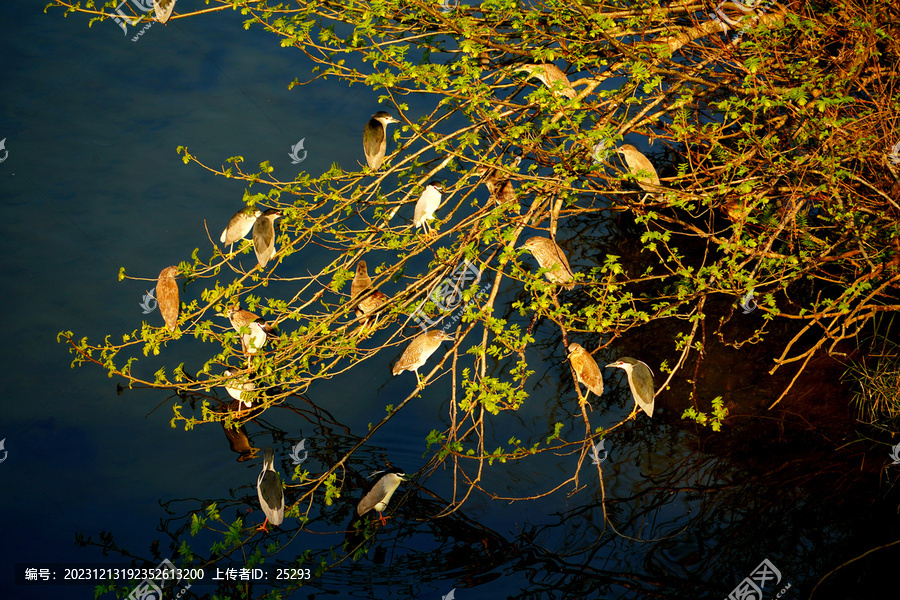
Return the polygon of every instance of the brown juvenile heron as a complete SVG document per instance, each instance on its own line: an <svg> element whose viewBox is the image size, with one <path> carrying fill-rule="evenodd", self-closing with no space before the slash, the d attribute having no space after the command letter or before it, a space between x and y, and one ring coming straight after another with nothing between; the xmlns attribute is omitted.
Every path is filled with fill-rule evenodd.
<svg viewBox="0 0 900 600"><path fill-rule="evenodd" d="M385 157L387 140L386 133L386 129L388 124L400 122L385 111L379 111L372 116L365 126L363 137L364 151L368 165L373 171L377 171L382 165Z"/></svg>
<svg viewBox="0 0 900 600"><path fill-rule="evenodd" d="M549 63L544 64L523 64L515 70L527 72L529 77L536 77L548 88L556 95L562 95L570 99L574 99L577 95L575 91L564 72L558 68L555 64Z"/></svg>
<svg viewBox="0 0 900 600"><path fill-rule="evenodd" d="M474 172L484 174L483 182L491 195L491 198L499 205L517 202L517 197L514 186L511 179L507 178L499 169L489 169L488 167L480 166Z"/></svg>
<svg viewBox="0 0 900 600"><path fill-rule="evenodd" d="M180 306L178 283L174 280L178 272L177 266L170 266L163 269L160 273L157 282L155 293L159 309L164 319L166 325L170 331L175 331L177 325Z"/></svg>
<svg viewBox="0 0 900 600"><path fill-rule="evenodd" d="M357 515L361 517L372 510L376 510L379 514L379 519L382 525L386 525L386 520L382 513L386 508L391 498L399 486L404 480L405 474L400 469L392 468L386 471L377 473L376 474L384 473L376 482L366 495L362 498L357 507Z"/></svg>
<svg viewBox="0 0 900 600"><path fill-rule="evenodd" d="M527 240L520 248L529 250L536 260L541 268L549 269L545 274L549 281L561 284L565 289L572 290L576 284L570 283L574 276L563 250L551 239L539 236L535 236Z"/></svg>
<svg viewBox="0 0 900 600"><path fill-rule="evenodd" d="M655 168L649 159L632 145L628 144L624 144L617 149L617 152L623 155L630 173L642 189L648 192L659 192L660 179Z"/></svg>
<svg viewBox="0 0 900 600"><path fill-rule="evenodd" d="M283 487L279 474L274 470L274 451L271 447L267 447L264 452L264 463L262 472L258 475L257 488L259 501L266 518L265 522L258 529L268 532L266 526L269 522L277 526L283 522L285 505Z"/></svg>
<svg viewBox="0 0 900 600"><path fill-rule="evenodd" d="M232 246L234 243L243 238L250 232L258 218L262 215L261 211L253 207L245 207L234 214L220 236L220 242L224 245Z"/></svg>
<svg viewBox="0 0 900 600"><path fill-rule="evenodd" d="M626 372L629 386L636 403L635 412L638 406L652 419L655 395L652 370L643 362L630 357L623 357L613 363L606 365L607 368L613 367L622 369Z"/></svg>
<svg viewBox="0 0 900 600"><path fill-rule="evenodd" d="M253 226L253 242L256 255L260 267L264 268L274 255L276 251L275 244L275 235L274 220L281 216L281 212L276 209L268 209L256 220Z"/></svg>
<svg viewBox="0 0 900 600"><path fill-rule="evenodd" d="M418 372L418 368L422 367L428 359L438 348L442 341L455 339L441 330L431 330L419 334L412 341L394 366L392 371L395 376L406 370L415 372L418 384L422 384Z"/></svg>
<svg viewBox="0 0 900 600"><path fill-rule="evenodd" d="M441 194L443 190L441 181L431 181L426 186L416 204L414 214L414 223L417 228L422 227L428 235L432 233L427 222L434 219L434 214L441 204Z"/></svg>
<svg viewBox="0 0 900 600"><path fill-rule="evenodd" d="M356 273L351 284L351 297L357 299L368 292L373 288L371 279L367 272L367 263L363 260L359 260L356 266ZM355 308L355 314L359 317L373 313L383 305L389 301L389 297L385 294L375 289L365 298L359 301Z"/></svg>
<svg viewBox="0 0 900 600"><path fill-rule="evenodd" d="M577 382L585 384L590 392L592 392L598 397L602 396L604 388L602 374L596 362L590 353L579 344L574 342L569 344L568 349L570 362L576 374ZM590 404L585 398L585 402L590 406Z"/></svg>

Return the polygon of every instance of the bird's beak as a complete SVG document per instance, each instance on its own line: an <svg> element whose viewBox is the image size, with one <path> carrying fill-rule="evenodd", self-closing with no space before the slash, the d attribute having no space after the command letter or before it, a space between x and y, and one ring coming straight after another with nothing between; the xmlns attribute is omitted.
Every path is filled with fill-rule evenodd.
<svg viewBox="0 0 900 600"><path fill-rule="evenodd" d="M616 367L616 363L610 363L612 364L608 364L603 368Z"/></svg>

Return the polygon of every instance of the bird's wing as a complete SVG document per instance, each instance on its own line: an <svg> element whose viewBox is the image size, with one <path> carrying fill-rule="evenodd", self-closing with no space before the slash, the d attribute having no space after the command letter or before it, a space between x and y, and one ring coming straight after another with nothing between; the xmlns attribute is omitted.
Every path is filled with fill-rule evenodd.
<svg viewBox="0 0 900 600"><path fill-rule="evenodd" d="M161 313L167 326L170 330L174 331L177 325L178 317L180 306L178 284L172 277L160 275L156 288L156 298Z"/></svg>
<svg viewBox="0 0 900 600"><path fill-rule="evenodd" d="M376 121L377 126L369 128L368 126L366 132L370 135L364 135L364 148L366 155L373 156L379 153L381 146L385 141L385 130L381 123Z"/></svg>
<svg viewBox="0 0 900 600"><path fill-rule="evenodd" d="M153 4L156 18L160 22L164 24L168 21L173 11L176 0L154 0Z"/></svg>

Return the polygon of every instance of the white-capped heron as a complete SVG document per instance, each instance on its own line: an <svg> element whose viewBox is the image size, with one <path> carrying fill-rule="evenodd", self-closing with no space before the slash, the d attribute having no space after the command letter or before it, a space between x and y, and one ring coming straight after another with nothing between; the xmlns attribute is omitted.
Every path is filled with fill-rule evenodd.
<svg viewBox="0 0 900 600"><path fill-rule="evenodd" d="M539 236L535 236L527 240L520 248L529 250L542 268L551 269L545 273L547 279L552 282L561 284L565 289L572 290L576 284L570 283L573 278L573 272L562 249L552 239Z"/></svg>
<svg viewBox="0 0 900 600"><path fill-rule="evenodd" d="M263 348L269 335L272 331L272 327L262 318L246 310L240 309L239 304L229 308L224 312L218 315L228 318L234 330L241 334L242 350L249 354L254 354L259 350ZM247 332L242 332L243 327L247 329Z"/></svg>
<svg viewBox="0 0 900 600"><path fill-rule="evenodd" d="M238 376L230 370L225 370L223 375L230 378L225 384L225 388L230 397L238 401L238 407L247 409L252 408L252 403L256 387L254 382L250 380L247 374Z"/></svg>
<svg viewBox="0 0 900 600"><path fill-rule="evenodd" d="M166 24L172 14L176 0L153 0L154 13L156 20L164 24Z"/></svg>
<svg viewBox="0 0 900 600"><path fill-rule="evenodd" d="M220 242L224 245L231 247L234 243L243 238L251 231L256 221L263 213L254 207L245 207L233 215L220 237Z"/></svg>
<svg viewBox="0 0 900 600"><path fill-rule="evenodd" d="M434 214L441 204L441 196L443 189L441 181L431 181L426 186L419 198L416 204L414 214L414 224L417 228L422 227L428 234L432 233L427 221L435 219Z"/></svg>
<svg viewBox="0 0 900 600"><path fill-rule="evenodd" d="M268 532L266 525L270 523L277 526L283 522L285 505L283 487L279 474L274 470L274 450L270 447L266 447L264 453L264 463L262 472L258 475L257 488L259 501L266 518L265 522L258 529Z"/></svg>
<svg viewBox="0 0 900 600"><path fill-rule="evenodd" d="M616 361L605 366L608 367L621 368L626 372L629 386L636 403L635 412L638 406L652 419L655 395L652 370L643 362L630 357L622 357Z"/></svg>
<svg viewBox="0 0 900 600"><path fill-rule="evenodd" d="M413 371L417 379L417 383L421 384L421 380L419 375L418 370L438 348L442 341L455 339L441 330L432 330L421 333L414 338L392 369L393 375L395 376L406 370Z"/></svg>
<svg viewBox="0 0 900 600"><path fill-rule="evenodd" d="M253 226L253 233L252 235L255 253L260 267L264 268L274 255L276 251L275 242L275 232L274 221L281 216L281 212L276 209L266 209L256 221Z"/></svg>
<svg viewBox="0 0 900 600"><path fill-rule="evenodd" d="M357 515L360 517L373 510L379 512L379 519L384 526L386 521L382 513L386 508L391 498L399 486L404 480L405 474L401 469L392 468L385 471L376 473L376 475L381 475L366 495L362 498L357 507Z"/></svg>
<svg viewBox="0 0 900 600"><path fill-rule="evenodd" d="M382 165L385 158L387 138L386 133L388 124L401 122L384 111L379 111L372 116L365 126L363 137L364 151L368 165L373 171L377 171Z"/></svg>

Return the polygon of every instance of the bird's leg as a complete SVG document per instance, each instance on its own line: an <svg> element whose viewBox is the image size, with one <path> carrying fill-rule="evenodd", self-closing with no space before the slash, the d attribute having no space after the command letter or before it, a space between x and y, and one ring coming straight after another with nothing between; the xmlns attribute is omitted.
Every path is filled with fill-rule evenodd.
<svg viewBox="0 0 900 600"><path fill-rule="evenodd" d="M267 516L264 523L264 524L258 527L257 530L258 531L264 531L267 533L269 533L267 527L266 528L267 522Z"/></svg>
<svg viewBox="0 0 900 600"><path fill-rule="evenodd" d="M413 371L416 376L417 380L417 387L422 387L422 382L419 374L418 373L417 369Z"/></svg>
<svg viewBox="0 0 900 600"><path fill-rule="evenodd" d="M379 511L379 519L381 523L382 527L386 525L386 520L390 517L384 517L381 511Z"/></svg>
<svg viewBox="0 0 900 600"><path fill-rule="evenodd" d="M593 411L592 405L587 400L590 391L587 391L584 397L579 400L579 406L582 410L578 413L574 413L574 416L582 415L586 415L584 408L585 404Z"/></svg>

